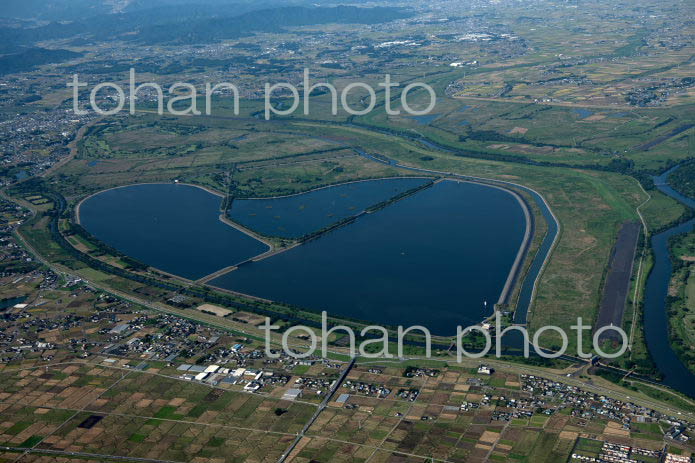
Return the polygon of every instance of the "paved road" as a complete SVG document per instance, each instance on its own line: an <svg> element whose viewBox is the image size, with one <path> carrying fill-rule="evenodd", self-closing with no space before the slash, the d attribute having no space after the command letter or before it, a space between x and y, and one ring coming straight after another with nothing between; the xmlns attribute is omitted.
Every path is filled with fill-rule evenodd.
<svg viewBox="0 0 695 463"><path fill-rule="evenodd" d="M107 460L134 461L135 462L162 463L186 463L175 461L123 456L100 454L52 450L36 449L29 449L18 447L12 447L0 446L0 451L31 453L54 455L82 458L92 458L100 461Z"/></svg>
<svg viewBox="0 0 695 463"><path fill-rule="evenodd" d="M321 413L326 407L328 403L345 379L355 364L356 358L353 358L329 391L324 399L319 406L319 407L314 414L305 425L303 429L299 433L294 441L282 455L278 461L278 463L283 463L295 448Z"/></svg>

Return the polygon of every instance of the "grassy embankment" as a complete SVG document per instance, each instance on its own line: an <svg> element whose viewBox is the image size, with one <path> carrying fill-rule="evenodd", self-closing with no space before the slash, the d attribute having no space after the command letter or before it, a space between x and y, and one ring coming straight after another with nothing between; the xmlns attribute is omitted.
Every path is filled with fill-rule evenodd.
<svg viewBox="0 0 695 463"><path fill-rule="evenodd" d="M675 236L669 243L673 268L673 273L669 289L667 304L669 319L669 334L672 347L681 360L690 370L695 372L695 231L684 235Z"/></svg>

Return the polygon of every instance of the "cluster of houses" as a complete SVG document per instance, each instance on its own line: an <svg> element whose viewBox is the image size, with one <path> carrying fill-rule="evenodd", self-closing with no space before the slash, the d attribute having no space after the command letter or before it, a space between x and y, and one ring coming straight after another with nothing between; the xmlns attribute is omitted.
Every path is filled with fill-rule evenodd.
<svg viewBox="0 0 695 463"><path fill-rule="evenodd" d="M659 459L662 452L645 449L635 448L634 449L625 445L613 444L608 442L604 442L599 458L599 461L606 461L612 463L638 463L637 458L631 458L632 455L650 456Z"/></svg>
<svg viewBox="0 0 695 463"><path fill-rule="evenodd" d="M302 377L295 379L295 387L299 389L312 390L318 395L322 395L329 390L334 384L334 380L326 378Z"/></svg>
<svg viewBox="0 0 695 463"><path fill-rule="evenodd" d="M663 422L673 427L683 430L687 427L686 422L675 417L670 417L642 406L586 391L577 387L557 382L552 380L531 375L521 375L522 383L522 390L531 393L533 399L532 406L536 407L560 409L571 409L571 415L589 420L595 418L609 419L623 424L624 429L629 430L633 422L639 423L652 422Z"/></svg>
<svg viewBox="0 0 695 463"><path fill-rule="evenodd" d="M272 371L242 368L231 369L222 367L218 365L208 365L210 366L182 364L176 369L181 372L180 378L185 380L205 383L215 386L222 384L226 384L233 385L243 383L245 392L255 392L267 385L286 385L291 377L287 375L278 374Z"/></svg>
<svg viewBox="0 0 695 463"><path fill-rule="evenodd" d="M677 455L669 453L670 454L667 454L664 460L664 463L692 463L692 459L693 458L680 455Z"/></svg>
<svg viewBox="0 0 695 463"><path fill-rule="evenodd" d="M665 436L669 439L682 443L687 443L691 440L685 433L687 428L679 423L676 423L668 430Z"/></svg>
<svg viewBox="0 0 695 463"><path fill-rule="evenodd" d="M439 374L439 370L428 368L411 367L406 369L403 376L410 378L415 377L435 377Z"/></svg>
<svg viewBox="0 0 695 463"><path fill-rule="evenodd" d="M80 126L90 122L99 115L93 114L77 117L72 110L64 108L47 108L41 111L34 111L16 112L4 120L0 120L1 166L17 167L22 175L15 178L7 179L9 184L15 180L38 174L46 170L69 154L67 145L73 138ZM15 85L12 90L20 95L27 90L20 85ZM3 93L0 92L0 101Z"/></svg>
<svg viewBox="0 0 695 463"><path fill-rule="evenodd" d="M375 396L379 398L384 398L388 396L392 391L383 385L377 384L372 384L361 382L355 382L348 380L343 383L342 387L347 388L350 392L362 394L371 396Z"/></svg>
<svg viewBox="0 0 695 463"><path fill-rule="evenodd" d="M479 403L471 402L464 401L460 406L460 411L465 412L472 410L478 409L481 405Z"/></svg>
<svg viewBox="0 0 695 463"><path fill-rule="evenodd" d="M571 460L576 462L599 463L640 463L646 461L653 461L660 462L664 456L664 453L660 451L628 446L606 442L605 441L597 457L583 455L576 453L571 454ZM664 461L668 462L691 463L690 457L680 457L670 454L666 454ZM669 460L669 456L679 458Z"/></svg>
<svg viewBox="0 0 695 463"><path fill-rule="evenodd" d="M413 402L416 400L419 395L420 391L419 390L414 388L409 388L411 389L400 389L397 394L397 397L408 401Z"/></svg>
<svg viewBox="0 0 695 463"><path fill-rule="evenodd" d="M532 401L531 399L518 398L510 398L500 397L499 400L505 403L506 410L498 408L493 412L492 419L494 421L510 421L517 418L528 418L534 415Z"/></svg>

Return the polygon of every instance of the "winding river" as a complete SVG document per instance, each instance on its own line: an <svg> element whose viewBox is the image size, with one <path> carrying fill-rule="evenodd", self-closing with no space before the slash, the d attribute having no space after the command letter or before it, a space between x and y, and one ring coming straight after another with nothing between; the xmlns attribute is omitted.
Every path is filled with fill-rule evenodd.
<svg viewBox="0 0 695 463"><path fill-rule="evenodd" d="M672 265L669 254L668 242L671 237L688 232L695 226L695 218L653 236L651 242L654 255L654 265L646 283L644 302L644 322L645 338L648 349L654 362L664 377L663 383L691 397L695 397L695 375L686 368L672 349L669 342L668 323L666 305L666 298L672 274ZM681 166L677 166L658 176L653 177L656 188L665 194L690 207L695 209L695 200L681 195L668 185L668 176Z"/></svg>

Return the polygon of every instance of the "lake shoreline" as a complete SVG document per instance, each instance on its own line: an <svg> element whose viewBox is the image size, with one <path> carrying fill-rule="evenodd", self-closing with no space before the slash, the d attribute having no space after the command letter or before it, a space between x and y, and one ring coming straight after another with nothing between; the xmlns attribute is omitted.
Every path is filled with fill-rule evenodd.
<svg viewBox="0 0 695 463"><path fill-rule="evenodd" d="M503 288L499 295L497 304L506 303L517 283L521 281L520 273L528 253L533 232L533 226L532 215L525 199L517 192L507 187L511 182L492 182L486 179L463 178L455 175L439 179L436 183L442 182L446 180L455 183L466 183L495 189L510 195L515 199L523 214L524 228L524 234L510 269L506 274ZM304 243L296 243L281 249L274 248L272 244L264 239L262 235L228 218L223 213L218 216L219 221L266 245L269 249L236 264L221 269L197 279L193 280L164 271L155 266L149 266L154 270L189 283L192 281L216 290L221 290L233 294L267 302L272 301L272 299L237 290L232 290L215 285L210 282L239 268L242 264L263 260L295 248ZM221 193L200 185L185 183L151 182L118 186L94 193L82 199L75 207L76 223L81 223L81 206L86 200L104 192L133 186L152 185L182 185L201 189L220 198L226 197ZM430 179L437 176L436 172L426 172L433 175L388 177L377 179L371 179L357 180L320 187L300 193L275 197L277 199L296 196L319 190L323 190L343 185L361 183L380 180L384 181L414 178ZM350 223L360 218L360 213ZM252 198L256 199L272 199L270 198Z"/></svg>
<svg viewBox="0 0 695 463"><path fill-rule="evenodd" d="M500 190L514 197L517 201L524 215L526 225L523 239L506 279L505 284L497 300L498 305L507 303L516 282L520 274L521 268L529 249L533 231L533 223L530 210L526 202L517 192L504 187L483 182L444 177L435 181L435 183L450 181L458 183L470 183ZM202 278L197 282L218 289L224 289L210 284L209 282L225 275L238 269L240 264L236 264ZM282 249L272 250L249 259L249 262L257 262L290 250L305 243L299 242ZM336 228L346 226L351 224L365 214L364 211L355 215L346 224L338 224L338 227L329 227L326 233L332 231ZM244 232L247 228L230 219L224 220L220 217L222 221ZM257 198L260 199L281 199L300 195L304 193L268 198ZM431 177L387 177L379 180L406 178L433 178ZM333 185L337 186L362 182L371 180L361 180ZM321 190L332 187L328 186L310 190L305 193ZM234 293L250 296L252 295L234 291ZM494 308L491 316L494 316L495 310ZM413 194L419 194L419 190ZM397 202L404 198L398 198Z"/></svg>

